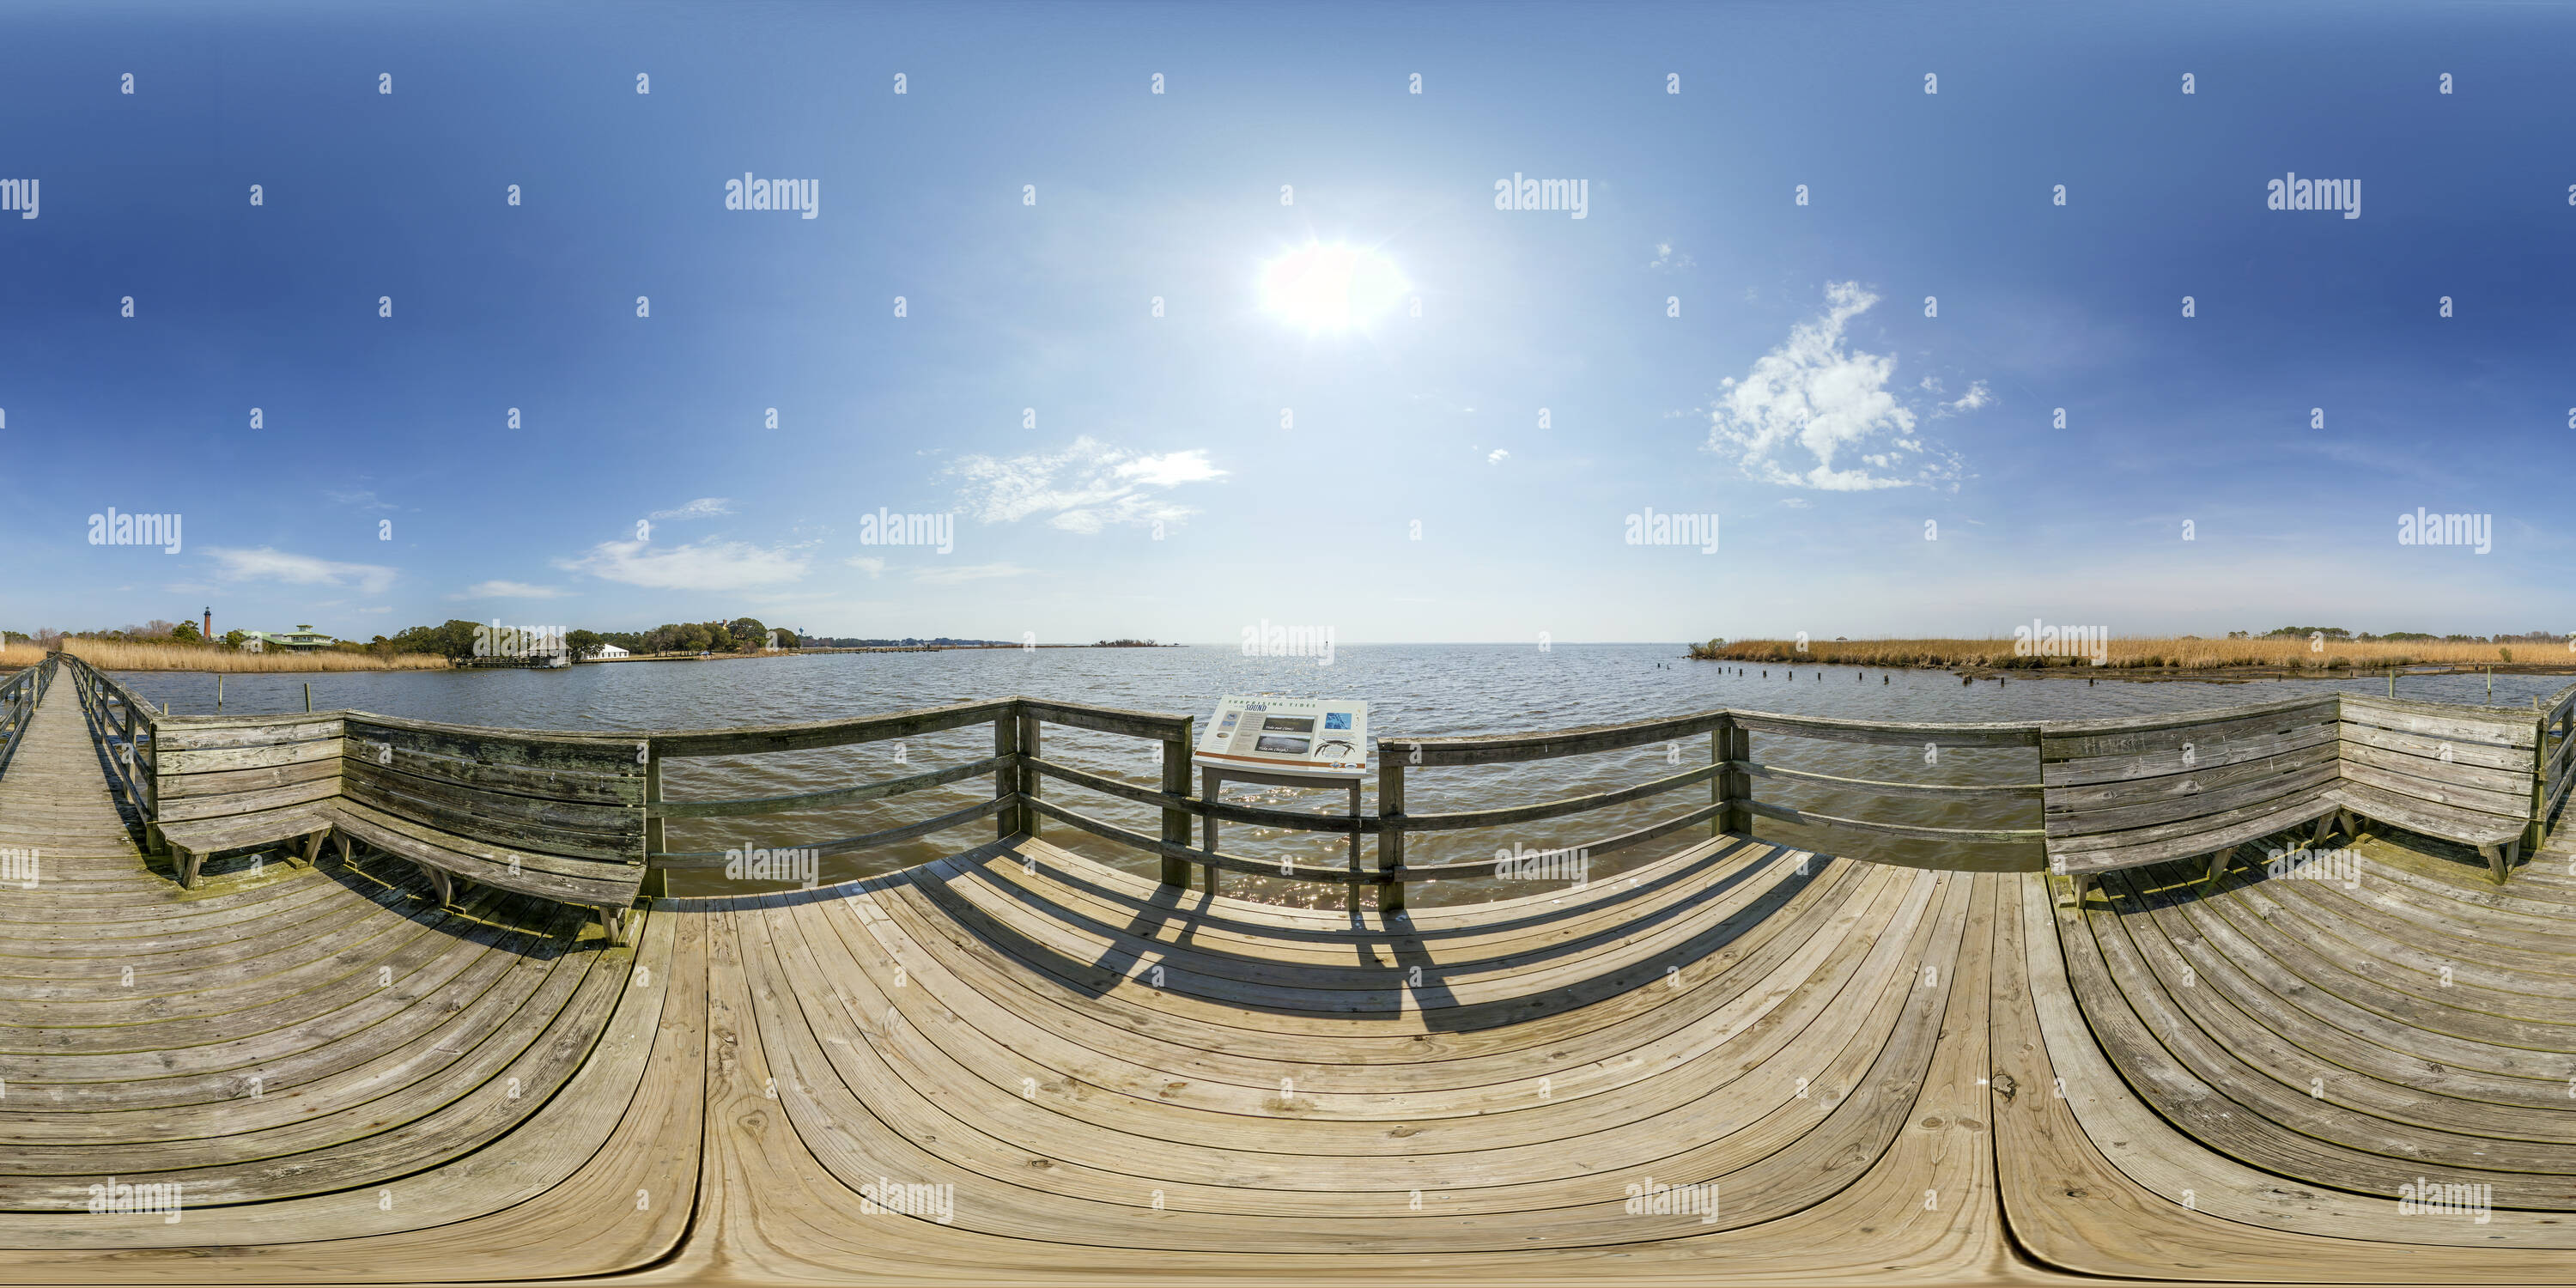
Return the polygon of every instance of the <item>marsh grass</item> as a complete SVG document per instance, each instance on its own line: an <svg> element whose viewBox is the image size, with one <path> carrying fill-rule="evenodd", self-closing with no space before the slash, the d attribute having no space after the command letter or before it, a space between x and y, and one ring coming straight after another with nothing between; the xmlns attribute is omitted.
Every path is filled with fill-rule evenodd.
<svg viewBox="0 0 2576 1288"><path fill-rule="evenodd" d="M443 657L415 654L384 656L332 651L251 654L203 646L154 644L75 638L64 641L65 649L105 671L188 671L238 673L382 671L448 669L451 664Z"/></svg>
<svg viewBox="0 0 2576 1288"><path fill-rule="evenodd" d="M2105 669L2168 668L2203 671L2243 668L2321 671L2419 665L2493 666L2576 665L2576 656L2562 643L2520 642L2501 644L2454 641L2323 641L2321 650L2302 638L2199 639L2146 637L2110 639L2105 650ZM1691 647L1693 658L1747 662L1875 666L1892 668L2093 669L2091 657L2017 657L2013 638L1994 639L1891 639L1809 642L1802 653L1791 640L1743 640Z"/></svg>

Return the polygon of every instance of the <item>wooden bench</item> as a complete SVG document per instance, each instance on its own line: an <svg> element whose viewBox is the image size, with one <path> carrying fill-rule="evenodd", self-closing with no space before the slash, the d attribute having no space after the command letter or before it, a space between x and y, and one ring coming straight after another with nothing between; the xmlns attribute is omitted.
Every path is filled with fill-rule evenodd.
<svg viewBox="0 0 2576 1288"><path fill-rule="evenodd" d="M2293 827L2317 822L2313 845L2345 804L2334 796L2341 770L2339 698L2329 696L2210 711L2045 724L2041 739L2044 826L2051 871L2073 876L2073 897L2079 906L2092 875L2210 853L2209 881L2218 879L2239 847Z"/></svg>
<svg viewBox="0 0 2576 1288"><path fill-rule="evenodd" d="M154 801L148 836L155 848L172 850L181 887L194 888L206 858L221 852L267 847L295 838L303 841L301 857L309 865L335 821L327 803L339 795L342 757L340 718L297 715L241 718L164 718L157 721L152 765Z"/></svg>
<svg viewBox="0 0 2576 1288"><path fill-rule="evenodd" d="M2341 779L2332 796L2352 814L2476 847L2487 860L2494 880L2503 883L2537 814L2539 716L2506 710L2347 695L2341 701Z"/></svg>
<svg viewBox="0 0 2576 1288"><path fill-rule="evenodd" d="M2050 870L2072 876L2076 902L2095 873L2211 853L2208 881L2218 880L2239 846L2302 824L2318 824L2308 844L2322 842L2335 825L2357 840L2371 819L2479 848L2497 881L2504 881L2538 809L2540 717L2505 710L2338 694L2241 708L2044 725L2042 739L2043 799Z"/></svg>
<svg viewBox="0 0 2576 1288"><path fill-rule="evenodd" d="M562 734L524 734L352 713L346 716L339 795L329 805L335 839L345 859L353 839L420 866L446 904L459 880L594 908L613 942L625 943L627 917L645 876L645 768L636 739Z"/></svg>

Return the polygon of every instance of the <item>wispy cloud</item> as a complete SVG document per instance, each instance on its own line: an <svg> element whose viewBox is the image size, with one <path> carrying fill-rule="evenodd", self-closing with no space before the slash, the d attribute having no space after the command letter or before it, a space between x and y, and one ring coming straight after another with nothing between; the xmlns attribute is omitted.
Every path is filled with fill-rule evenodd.
<svg viewBox="0 0 2576 1288"><path fill-rule="evenodd" d="M932 585L951 585L980 580L1021 576L1030 573L1031 569L1007 562L997 562L977 565L936 565L924 568L914 573L914 579L920 583Z"/></svg>
<svg viewBox="0 0 2576 1288"><path fill-rule="evenodd" d="M887 562L883 557L869 556L853 556L843 561L846 565L863 571L871 579L881 577L887 566Z"/></svg>
<svg viewBox="0 0 2576 1288"><path fill-rule="evenodd" d="M675 590L725 590L797 580L806 573L807 558L787 548L764 548L741 542L713 541L657 548L643 541L603 542L579 557L554 559L557 568L635 586Z"/></svg>
<svg viewBox="0 0 2576 1288"><path fill-rule="evenodd" d="M1727 378L1712 417L1706 449L1733 456L1748 476L1778 485L1832 491L1858 491L1957 483L1959 460L1917 435L1918 415L1887 388L1896 359L1844 348L1845 325L1879 301L1853 281L1828 284L1825 314L1793 328L1788 338L1755 362L1744 379ZM1941 406L1970 411L1990 400L1981 382L1959 401ZM1838 458L1862 467L1837 467ZM1802 470L1803 457L1815 462Z"/></svg>
<svg viewBox="0 0 2576 1288"><path fill-rule="evenodd" d="M1696 267L1695 260L1686 252L1677 252L1673 242L1663 241L1654 246L1655 257L1647 266L1657 272L1683 271Z"/></svg>
<svg viewBox="0 0 2576 1288"><path fill-rule="evenodd" d="M1210 464L1203 449L1139 456L1085 436L1077 438L1064 451L999 458L983 455L966 455L947 469L961 481L960 495L966 510L984 523L1011 522L1043 514L1051 527L1078 533L1093 534L1112 524L1178 523L1197 510L1168 500L1162 493L1185 484L1213 481L1226 473Z"/></svg>
<svg viewBox="0 0 2576 1288"><path fill-rule="evenodd" d="M325 497L335 504L369 510L398 510L398 506L382 501L373 490L342 491L338 490L326 490Z"/></svg>
<svg viewBox="0 0 2576 1288"><path fill-rule="evenodd" d="M290 584L356 588L369 595L381 594L396 580L396 570L385 566L335 562L261 547L256 549L209 548L206 553L217 563L216 576L223 581L275 581Z"/></svg>
<svg viewBox="0 0 2576 1288"><path fill-rule="evenodd" d="M1497 448L1487 455L1486 461L1488 465L1497 465L1510 456L1507 449Z"/></svg>
<svg viewBox="0 0 2576 1288"><path fill-rule="evenodd" d="M488 580L469 587L462 592L450 595L451 600L499 598L552 599L568 593L559 588L505 580Z"/></svg>
<svg viewBox="0 0 2576 1288"><path fill-rule="evenodd" d="M733 514L731 498L697 498L677 508L651 512L649 518L656 520L694 520L725 516Z"/></svg>

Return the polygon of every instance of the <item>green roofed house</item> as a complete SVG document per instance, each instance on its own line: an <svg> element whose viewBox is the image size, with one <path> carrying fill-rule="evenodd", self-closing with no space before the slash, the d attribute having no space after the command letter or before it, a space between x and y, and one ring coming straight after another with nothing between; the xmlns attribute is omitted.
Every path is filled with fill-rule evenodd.
<svg viewBox="0 0 2576 1288"><path fill-rule="evenodd" d="M314 631L310 624L299 624L294 632L249 631L241 646L243 651L256 653L277 651L296 652L313 652L327 647L335 642L334 637Z"/></svg>

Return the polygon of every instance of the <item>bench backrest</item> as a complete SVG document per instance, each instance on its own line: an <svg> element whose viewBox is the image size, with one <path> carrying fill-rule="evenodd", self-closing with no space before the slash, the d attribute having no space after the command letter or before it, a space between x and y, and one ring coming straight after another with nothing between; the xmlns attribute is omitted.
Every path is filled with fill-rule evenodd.
<svg viewBox="0 0 2576 1288"><path fill-rule="evenodd" d="M346 719L341 789L348 799L450 836L548 860L544 867L588 875L593 864L641 869L644 864L644 774L636 739L547 734L519 734L354 713Z"/></svg>
<svg viewBox="0 0 2576 1288"><path fill-rule="evenodd" d="M2541 717L2511 710L2348 695L2341 702L2342 775L2353 796L2373 815L2400 826L2456 840L2482 842L2520 834L2534 818Z"/></svg>
<svg viewBox="0 0 2576 1288"><path fill-rule="evenodd" d="M2045 724L2042 730L2043 811L2052 866L2069 872L2131 866L2207 851L2198 841L2255 826L2331 787L2339 776L2339 698L2328 696L2211 711Z"/></svg>
<svg viewBox="0 0 2576 1288"><path fill-rule="evenodd" d="M341 793L342 720L336 716L293 715L260 717L165 717L156 722L152 761L155 822L171 823L201 821L326 800Z"/></svg>

